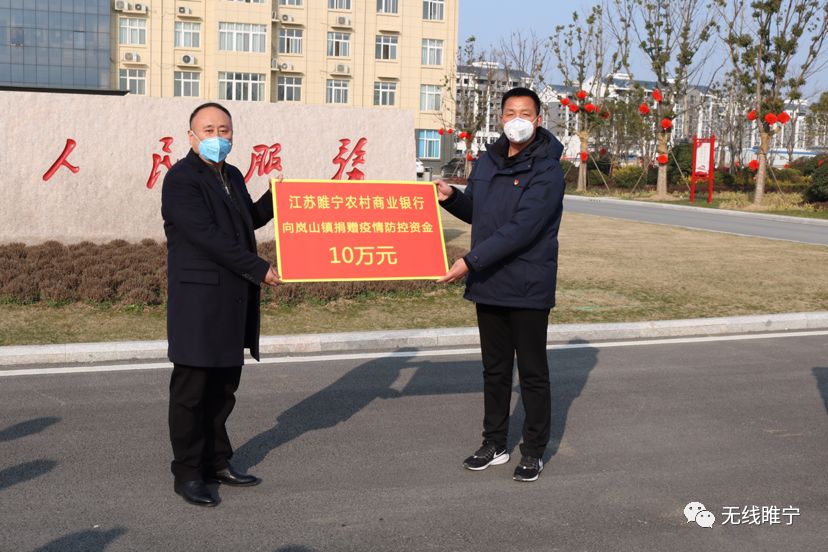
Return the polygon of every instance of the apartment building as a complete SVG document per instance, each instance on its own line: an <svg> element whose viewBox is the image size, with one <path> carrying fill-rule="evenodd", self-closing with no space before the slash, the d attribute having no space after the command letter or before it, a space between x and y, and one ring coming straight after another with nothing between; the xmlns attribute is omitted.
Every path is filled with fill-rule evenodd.
<svg viewBox="0 0 828 552"><path fill-rule="evenodd" d="M462 128L468 127L470 122L479 119L481 123L474 136L472 146L473 153L483 150L498 139L502 131L500 120L501 114L500 104L503 94L510 89L518 86L531 87L531 77L523 71L506 67L497 62L478 61L467 65L458 65L455 80L455 91L456 125ZM459 153L465 153L465 142L457 141L455 150Z"/></svg>
<svg viewBox="0 0 828 552"><path fill-rule="evenodd" d="M188 96L207 99L337 105L410 110L414 112L418 157L434 168L452 155L446 139L438 133L442 121L452 119L454 107L445 95L446 79L454 73L458 28L458 0L151 0L147 2L116 0L112 4L112 47L114 66L112 86L136 94L164 97Z"/></svg>

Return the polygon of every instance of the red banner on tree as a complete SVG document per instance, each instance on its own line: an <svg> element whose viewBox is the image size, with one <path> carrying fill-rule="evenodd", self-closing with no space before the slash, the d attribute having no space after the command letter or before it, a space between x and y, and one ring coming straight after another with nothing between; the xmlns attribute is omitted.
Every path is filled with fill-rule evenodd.
<svg viewBox="0 0 828 552"><path fill-rule="evenodd" d="M274 179L270 182L273 192L277 264L282 280L288 282L422 279L436 279L447 273L447 260L435 186L429 182L406 182L350 180L285 180L281 182Z"/></svg>

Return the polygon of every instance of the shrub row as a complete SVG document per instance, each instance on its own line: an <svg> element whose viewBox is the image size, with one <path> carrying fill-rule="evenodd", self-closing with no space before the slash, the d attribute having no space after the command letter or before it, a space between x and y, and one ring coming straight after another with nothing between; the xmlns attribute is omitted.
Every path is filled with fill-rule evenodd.
<svg viewBox="0 0 828 552"><path fill-rule="evenodd" d="M166 263L166 245L148 239L137 243L115 240L105 244L87 242L65 245L53 240L32 247L18 242L0 246L0 301L19 303L47 302L61 304L81 301L102 304L139 305L159 305L166 301L167 284ZM375 282L344 282L289 284L266 290L262 297L264 301L293 304L305 302L322 302L359 297L368 294L385 294L433 289L434 283L427 281L379 281ZM259 244L259 255L274 263L275 246L273 241ZM464 253L458 247L447 247L450 264Z"/></svg>
<svg viewBox="0 0 828 552"><path fill-rule="evenodd" d="M806 201L810 203L819 203L828 202L828 163L825 163L815 169L811 176L811 183L805 192L804 196Z"/></svg>

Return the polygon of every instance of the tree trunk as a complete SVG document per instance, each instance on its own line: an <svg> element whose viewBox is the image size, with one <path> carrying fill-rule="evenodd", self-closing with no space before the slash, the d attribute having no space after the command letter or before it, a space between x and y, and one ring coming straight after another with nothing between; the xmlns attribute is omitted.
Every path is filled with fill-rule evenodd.
<svg viewBox="0 0 828 552"><path fill-rule="evenodd" d="M767 154L770 145L771 133L760 128L759 165L756 176L755 196L753 204L757 206L762 205L764 195L767 172Z"/></svg>
<svg viewBox="0 0 828 552"><path fill-rule="evenodd" d="M587 169L588 161L580 161L577 185L577 191L582 192L586 192L587 188ZM580 152L584 153L588 152L589 132L584 130L578 132L578 136L580 141Z"/></svg>
<svg viewBox="0 0 828 552"><path fill-rule="evenodd" d="M729 144L728 148L730 152L729 170L729 174L734 175L737 171L737 165L741 164L740 153L739 147L736 142Z"/></svg>
<svg viewBox="0 0 828 552"><path fill-rule="evenodd" d="M660 199L664 199L668 197L667 188L667 164L663 164L659 163L658 166L656 197ZM667 156L668 152L669 132L659 132L658 139L657 154L659 155L663 154Z"/></svg>
<svg viewBox="0 0 828 552"><path fill-rule="evenodd" d="M464 178L468 178L472 170L473 166L473 161L468 159L468 154L471 153L471 140L466 139L468 140L464 140L465 148L465 153L464 174Z"/></svg>

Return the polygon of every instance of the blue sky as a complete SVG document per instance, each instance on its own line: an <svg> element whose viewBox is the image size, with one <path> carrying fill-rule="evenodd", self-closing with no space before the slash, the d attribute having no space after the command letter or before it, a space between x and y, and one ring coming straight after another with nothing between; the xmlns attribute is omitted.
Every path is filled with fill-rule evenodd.
<svg viewBox="0 0 828 552"><path fill-rule="evenodd" d="M477 51L488 51L493 46L497 46L501 38L508 38L513 31L535 31L536 36L543 39L553 34L556 26L568 24L571 20L571 13L576 10L585 15L595 2L580 0L497 0L460 0L459 23L459 44L463 45L469 36L475 35ZM804 90L806 97L828 90L828 70L824 70L807 84ZM632 63L635 76L644 80L652 79L652 75L633 59ZM551 55L549 81L557 84L562 81L556 68L557 62ZM828 51L824 51L823 56L828 58Z"/></svg>

